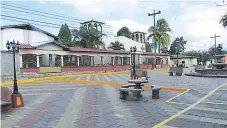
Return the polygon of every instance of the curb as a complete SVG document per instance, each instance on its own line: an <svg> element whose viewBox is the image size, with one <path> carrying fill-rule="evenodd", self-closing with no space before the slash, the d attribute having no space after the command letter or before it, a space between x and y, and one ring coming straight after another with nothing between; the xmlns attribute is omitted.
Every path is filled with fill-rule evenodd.
<svg viewBox="0 0 227 128"><path fill-rule="evenodd" d="M115 74L124 73L128 71L127 69L127 71L123 70L125 71L105 72L100 72L102 73L98 72L87 73L75 74L64 75L54 76L49 76L38 78L32 78L23 80L19 80L17 81L19 85L20 84L30 83L39 82L43 82L60 78L61 79L66 77L79 76L86 76L90 75L93 76L98 75L111 74ZM1 82L1 86L12 85L13 83L13 81L10 81L6 82Z"/></svg>
<svg viewBox="0 0 227 128"><path fill-rule="evenodd" d="M187 76L198 77L202 77L215 78L227 78L227 75L209 75L197 74L185 73L187 74L183 74Z"/></svg>

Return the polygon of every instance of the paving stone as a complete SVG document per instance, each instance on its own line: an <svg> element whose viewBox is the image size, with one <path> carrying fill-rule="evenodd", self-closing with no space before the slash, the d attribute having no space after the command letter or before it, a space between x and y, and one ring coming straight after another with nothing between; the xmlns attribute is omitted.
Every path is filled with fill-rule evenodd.
<svg viewBox="0 0 227 128"><path fill-rule="evenodd" d="M62 126L69 127L67 128L76 127L88 128L91 127L99 127L104 128L108 127L113 128L117 127L128 128L137 128L139 127L144 128L149 127L149 128L182 110L189 106L186 105L166 103L165 101L179 93L160 91L160 99L154 101L151 97L151 91L147 91L143 92L143 97L138 101L131 101L130 99L126 101L121 101L119 98L119 94L118 87L79 84L65 83L53 83L27 84L18 88L24 91L23 94L27 94L27 98L24 98L26 105L25 110L21 109L16 109L16 111L2 118L3 124L9 123L17 125L19 120L25 123L19 125L26 127L32 127L31 122L26 122L23 118L24 116L29 114L31 111L36 110L36 113L44 113L38 116L32 115L31 118L40 120L34 124L37 127L45 128L61 126L57 123L61 122ZM167 71L152 71L147 74L152 77L149 80L150 84L162 86L179 87L190 88L191 90L189 95L180 98L179 102L187 101L184 103L195 103L198 99L202 97L218 86L226 82L227 80L223 79L195 78L186 76L176 77L168 76ZM218 114L221 119L221 121L226 120L225 111L221 110L227 110L226 106L220 105L209 105L202 103L196 106L197 107L211 108L211 112L208 110L200 110L192 112L190 110L183 114L191 113L191 115L203 116L217 119ZM78 79L100 81L127 82L129 75L127 74L110 74L108 75L75 77L69 79ZM197 122L194 120L177 118L165 124L168 126L172 126L179 127L184 125L187 127L194 127L201 124L201 128L214 126L217 124L209 123L205 124L201 121ZM45 95L48 100L43 107L39 107L30 104L34 97L34 102L41 95ZM82 88L87 88L87 90L82 92L83 95L78 95L82 103L76 102L80 100L73 100L72 98L76 91ZM51 95L60 94L58 99L47 97L47 92ZM222 100L226 97L225 93L220 93L221 95L216 97L217 99ZM72 112L70 113L66 111L71 103ZM224 127L223 122L216 122L223 124L218 126ZM18 116L18 119L13 119L14 115ZM30 98L30 94L34 94L33 98ZM214 109L217 109L219 113L215 113ZM60 117L66 118L63 121ZM38 104L44 103L43 101ZM51 109L46 109L45 107L49 108ZM74 104L75 108L73 109Z"/></svg>

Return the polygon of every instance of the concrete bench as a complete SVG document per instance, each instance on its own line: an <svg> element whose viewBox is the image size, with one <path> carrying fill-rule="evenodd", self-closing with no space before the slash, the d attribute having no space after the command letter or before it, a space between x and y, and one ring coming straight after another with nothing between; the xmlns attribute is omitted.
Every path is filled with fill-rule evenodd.
<svg viewBox="0 0 227 128"><path fill-rule="evenodd" d="M1 87L1 112L8 112L12 110L12 101L11 97L12 93L12 89L11 91L8 87Z"/></svg>
<svg viewBox="0 0 227 128"><path fill-rule="evenodd" d="M182 76L183 71L183 67L170 67L168 74L169 72L169 76L173 76L173 73L176 73L177 76Z"/></svg>

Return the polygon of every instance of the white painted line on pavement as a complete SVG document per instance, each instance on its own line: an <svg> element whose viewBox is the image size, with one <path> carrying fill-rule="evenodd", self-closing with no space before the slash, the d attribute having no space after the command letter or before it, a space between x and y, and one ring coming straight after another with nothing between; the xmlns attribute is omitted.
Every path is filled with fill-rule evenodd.
<svg viewBox="0 0 227 128"><path fill-rule="evenodd" d="M193 108L197 105L202 102L207 98L214 93L219 89L226 85L227 85L227 83L223 84L209 92L208 94L203 97L195 103L191 105L183 110L179 112L165 120L159 123L152 128L158 128L162 126L172 120L176 118L177 117L178 117L187 111Z"/></svg>
<svg viewBox="0 0 227 128"><path fill-rule="evenodd" d="M159 128L179 128L177 127L169 126L165 125L164 125Z"/></svg>
<svg viewBox="0 0 227 128"><path fill-rule="evenodd" d="M58 121L56 127L59 128L71 128L75 127L75 126L74 122L79 119L80 115L80 111L81 105L83 102L83 97L85 89L86 88L80 88L76 91L75 91L74 95L71 100L64 112Z"/></svg>
<svg viewBox="0 0 227 128"><path fill-rule="evenodd" d="M195 107L191 109L200 110L209 111L216 112L227 113L227 110L219 109L208 108L202 107Z"/></svg>
<svg viewBox="0 0 227 128"><path fill-rule="evenodd" d="M180 115L179 118L187 119L192 120L201 121L202 122L206 122L218 124L222 124L226 125L227 124L227 120L216 119L204 117L195 116L189 115Z"/></svg>

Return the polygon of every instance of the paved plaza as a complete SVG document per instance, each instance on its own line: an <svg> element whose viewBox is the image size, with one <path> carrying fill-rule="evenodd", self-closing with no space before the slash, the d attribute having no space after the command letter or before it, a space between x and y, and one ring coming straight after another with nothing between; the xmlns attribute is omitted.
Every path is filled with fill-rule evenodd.
<svg viewBox="0 0 227 128"><path fill-rule="evenodd" d="M2 128L149 128L153 127L170 128L227 128L227 79L223 78L208 78L184 76L169 76L166 70L148 71L150 77L149 84L164 87L185 88L189 90L182 92L168 91L160 90L160 99L152 99L152 91L149 89L142 93L143 97L138 101L132 101L130 96L126 102L119 99L119 93L118 86L101 85L93 84L85 84L73 82L64 82L64 80L78 80L101 81L105 81L127 83L128 79L130 78L128 73L110 74L79 76L71 76L64 78L61 83L54 80L37 83L23 84L19 85L19 92L23 94L25 107L15 109L11 112L2 114L1 121ZM185 72L190 72L190 69L185 69ZM13 86L7 86L11 88Z"/></svg>

